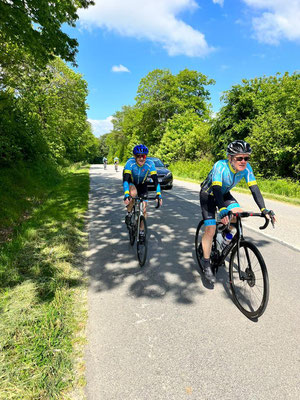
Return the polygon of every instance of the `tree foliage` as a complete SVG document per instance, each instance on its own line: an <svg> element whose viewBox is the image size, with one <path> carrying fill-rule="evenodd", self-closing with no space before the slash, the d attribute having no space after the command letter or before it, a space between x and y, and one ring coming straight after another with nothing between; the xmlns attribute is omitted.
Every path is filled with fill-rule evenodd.
<svg viewBox="0 0 300 400"><path fill-rule="evenodd" d="M75 161L91 159L98 150L97 141L91 132L91 128L87 121L86 109L87 85L80 74L76 73L65 65L61 59L55 58L45 70L31 68L27 65L24 69L27 73L10 77L0 91L0 107L1 111L0 126L0 146L1 164L8 164L16 160L31 160L42 157L47 157L59 162L66 160Z"/></svg>
<svg viewBox="0 0 300 400"><path fill-rule="evenodd" d="M142 79L137 90L136 103L132 107L126 106L115 114L113 119L114 129L105 140L109 147L109 157L116 155L124 161L130 156L134 145L141 142L149 146L151 154L165 154L164 148L167 142L169 146L176 133L172 126L181 121L179 117L185 115L182 119L186 125L190 135L189 139L186 139L186 153L180 153L180 149L174 149L174 155L167 158L192 157L197 153L198 140L195 136L197 131L195 127L199 122L199 126L210 118L209 93L205 86L214 84L213 80L209 79L204 75L196 71L184 70L175 75L168 70L155 69ZM205 135L209 133L204 129Z"/></svg>
<svg viewBox="0 0 300 400"><path fill-rule="evenodd" d="M172 118L168 120L166 131L161 141L159 149L156 154L164 160L169 162L179 160L194 160L202 157L209 153L210 148L209 127L209 123L201 121L198 115L190 110L189 110L182 114L175 114Z"/></svg>
<svg viewBox="0 0 300 400"><path fill-rule="evenodd" d="M299 177L300 167L300 80L300 73L291 74L285 73L282 77L279 73L275 76L258 78L250 80L243 80L242 84L234 86L224 94L223 99L225 105L218 114L212 125L211 132L214 144L213 151L216 158L224 155L224 150L229 142L236 139L245 139L253 146L253 162L261 173L266 176L272 176L277 175L282 176Z"/></svg>
<svg viewBox="0 0 300 400"><path fill-rule="evenodd" d="M95 3L91 0L68 0L60 1L34 0L0 0L0 52L2 55L0 59L0 63L6 65L10 57L10 48L17 46L25 51L39 64L45 66L54 56L58 56L67 61L75 63L75 57L77 50L78 43L76 39L71 38L60 29L63 24L67 24L71 26L75 26L75 22L78 18L77 12L78 8L85 8Z"/></svg>

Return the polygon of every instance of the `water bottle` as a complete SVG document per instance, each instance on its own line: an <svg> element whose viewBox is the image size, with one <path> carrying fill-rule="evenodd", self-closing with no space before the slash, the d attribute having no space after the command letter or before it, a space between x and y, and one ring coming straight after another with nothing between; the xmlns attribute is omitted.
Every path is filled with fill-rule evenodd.
<svg viewBox="0 0 300 400"><path fill-rule="evenodd" d="M223 239L221 243L220 244L221 251L230 243L233 237L233 235L229 232L227 232L226 235L223 236Z"/></svg>

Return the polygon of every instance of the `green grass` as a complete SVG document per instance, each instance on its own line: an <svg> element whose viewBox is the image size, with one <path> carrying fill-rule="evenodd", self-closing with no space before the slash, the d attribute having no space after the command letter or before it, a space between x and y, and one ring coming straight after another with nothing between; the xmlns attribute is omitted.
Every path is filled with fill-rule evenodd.
<svg viewBox="0 0 300 400"><path fill-rule="evenodd" d="M0 399L67 399L69 391L80 387L84 382L81 361L82 344L84 340L83 331L86 319L85 295L86 283L83 271L83 251L87 245L87 237L84 231L84 215L87 209L89 183L88 168L73 167L40 184L36 182L35 197L38 201L32 205L28 199L28 208L14 204L16 211L10 213L10 219L20 220L22 212L25 208L30 215L22 224L16 224L9 240L0 247ZM46 198L45 186L53 190ZM25 183L22 190L26 193ZM7 219L2 220L7 223Z"/></svg>
<svg viewBox="0 0 300 400"><path fill-rule="evenodd" d="M29 165L24 163L19 163L13 168L0 168L0 198L1 204L0 225L0 229L10 228L24 219L24 215L44 201L49 191L53 187L59 183L62 177L62 169L50 163L36 164Z"/></svg>
<svg viewBox="0 0 300 400"><path fill-rule="evenodd" d="M257 176L257 181L260 189L264 196L264 197L281 201L288 202L293 204L300 205L300 183L289 178L285 179L281 178L267 179ZM186 161L178 161L170 165L169 168L172 171L175 178L181 179L193 182L201 183L205 179L213 164L212 161L203 159L198 162ZM250 193L249 189L243 180L234 190L247 193Z"/></svg>
<svg viewBox="0 0 300 400"><path fill-rule="evenodd" d="M202 182L211 169L213 165L212 161L208 159L203 159L197 162L191 161L178 161L170 164L168 168L170 169L175 177L182 178L196 182Z"/></svg>

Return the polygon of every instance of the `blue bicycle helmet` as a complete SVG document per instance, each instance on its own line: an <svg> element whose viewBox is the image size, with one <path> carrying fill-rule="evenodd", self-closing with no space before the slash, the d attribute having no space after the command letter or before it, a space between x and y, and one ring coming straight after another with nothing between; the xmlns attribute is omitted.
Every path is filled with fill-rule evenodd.
<svg viewBox="0 0 300 400"><path fill-rule="evenodd" d="M227 149L227 153L228 155L245 154L251 154L252 151L250 145L246 142L243 140L235 140L228 145Z"/></svg>
<svg viewBox="0 0 300 400"><path fill-rule="evenodd" d="M149 151L147 147L145 145L141 144L140 145L136 145L133 150L133 154L136 155L143 154L147 155Z"/></svg>

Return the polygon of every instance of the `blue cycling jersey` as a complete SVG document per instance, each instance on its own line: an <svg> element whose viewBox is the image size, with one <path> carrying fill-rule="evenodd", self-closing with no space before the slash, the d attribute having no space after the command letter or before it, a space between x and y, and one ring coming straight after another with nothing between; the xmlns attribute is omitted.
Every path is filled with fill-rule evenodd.
<svg viewBox="0 0 300 400"><path fill-rule="evenodd" d="M204 190L210 194L212 194L212 186L216 185L221 187L222 194L228 193L231 189L235 186L244 178L246 181L249 187L257 184L252 168L248 162L245 170L237 172L234 170L228 160L220 160L215 163L212 169L205 180L201 185L202 190Z"/></svg>
<svg viewBox="0 0 300 400"><path fill-rule="evenodd" d="M145 184L148 176L158 175L153 161L146 159L144 166L139 166L136 162L135 158L130 158L126 163L124 170L124 174L131 174L131 181L136 185ZM129 182L125 180L123 183L124 195L129 194ZM156 189L158 195L162 195L159 182Z"/></svg>

